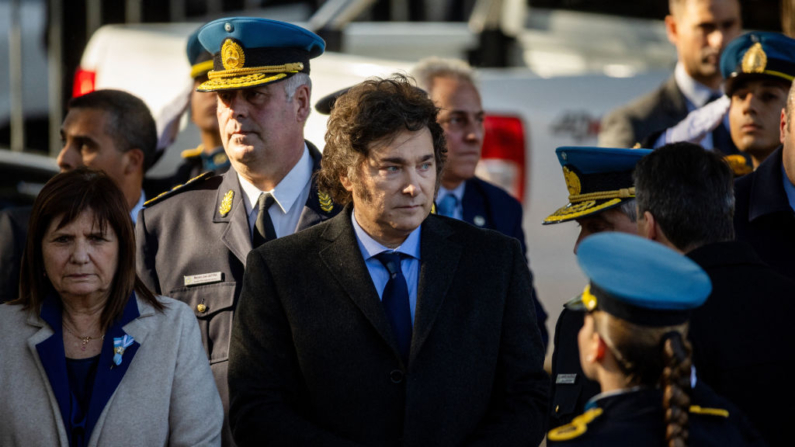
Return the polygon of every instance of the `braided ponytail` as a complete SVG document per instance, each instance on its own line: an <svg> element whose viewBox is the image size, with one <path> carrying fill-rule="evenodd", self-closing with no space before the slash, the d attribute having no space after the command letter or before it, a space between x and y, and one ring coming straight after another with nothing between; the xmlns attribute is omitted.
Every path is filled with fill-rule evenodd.
<svg viewBox="0 0 795 447"><path fill-rule="evenodd" d="M690 403L691 346L682 337L680 331L671 331L664 335L662 341L662 354L664 367L661 378L661 383L663 390L663 408L665 412L666 432L666 439L668 447L688 447L688 414Z"/></svg>

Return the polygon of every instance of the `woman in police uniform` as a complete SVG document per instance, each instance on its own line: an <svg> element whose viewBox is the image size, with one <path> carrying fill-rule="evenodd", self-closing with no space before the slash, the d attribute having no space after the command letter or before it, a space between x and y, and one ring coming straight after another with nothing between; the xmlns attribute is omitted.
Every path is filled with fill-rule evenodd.
<svg viewBox="0 0 795 447"><path fill-rule="evenodd" d="M550 431L548 437L550 445L721 446L765 445L737 410L702 384L694 386L695 378L691 371L690 345L686 340L688 312L703 304L711 292L711 283L706 273L688 258L657 243L624 233L604 233L589 237L580 246L577 259L590 282L581 296L566 305L587 312L578 340L581 365L586 376L600 384L602 392L588 402L585 413L568 424Z"/></svg>

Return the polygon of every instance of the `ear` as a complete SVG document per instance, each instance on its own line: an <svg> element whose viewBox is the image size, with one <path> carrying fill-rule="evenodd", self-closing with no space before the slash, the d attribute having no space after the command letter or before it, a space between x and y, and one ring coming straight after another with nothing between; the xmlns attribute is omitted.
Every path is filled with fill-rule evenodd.
<svg viewBox="0 0 795 447"><path fill-rule="evenodd" d="M638 227L640 236L650 240L655 240L658 238L658 234L659 228L655 218L649 211L644 211L643 216L643 220L645 224Z"/></svg>
<svg viewBox="0 0 795 447"><path fill-rule="evenodd" d="M676 45L678 38L678 34L677 25L674 16L670 14L666 16L664 21L666 30L667 38L671 44Z"/></svg>
<svg viewBox="0 0 795 447"><path fill-rule="evenodd" d="M787 130L787 109L783 108L781 112L780 119L780 143L783 145L785 142L785 138Z"/></svg>
<svg viewBox="0 0 795 447"><path fill-rule="evenodd" d="M340 177L340 181L343 186L346 190L347 191L352 192L353 190L353 183L350 178L346 175L341 175Z"/></svg>
<svg viewBox="0 0 795 447"><path fill-rule="evenodd" d="M590 363L600 363L604 359L607 348L606 343L598 333L594 332L591 336L589 342L589 351L586 356L586 360Z"/></svg>
<svg viewBox="0 0 795 447"><path fill-rule="evenodd" d="M306 121L311 111L311 99L310 101L311 92L308 85L303 84L296 89L293 99L297 108L296 113L297 121L303 123Z"/></svg>
<svg viewBox="0 0 795 447"><path fill-rule="evenodd" d="M125 175L128 175L137 172L143 173L144 169L144 154L142 150L137 148L135 148L125 152L123 158L124 162L123 171Z"/></svg>

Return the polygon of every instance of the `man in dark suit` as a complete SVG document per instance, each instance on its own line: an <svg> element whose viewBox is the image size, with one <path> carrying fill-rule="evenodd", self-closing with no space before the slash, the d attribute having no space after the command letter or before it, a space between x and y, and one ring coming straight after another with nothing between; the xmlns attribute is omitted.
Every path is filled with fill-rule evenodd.
<svg viewBox="0 0 795 447"><path fill-rule="evenodd" d="M516 240L448 218L430 214L444 161L444 137L434 104L402 75L390 79L365 81L338 99L330 119L319 183L338 202L348 206L332 220L295 235L266 244L250 253L240 303L233 328L229 376L231 399L230 417L235 439L241 445L258 445L266 438L271 445L316 446L537 445L544 437L547 377L542 368L544 353L533 310L531 276Z"/></svg>
<svg viewBox="0 0 795 447"><path fill-rule="evenodd" d="M649 150L616 149L585 147L562 147L555 150L563 170L566 187L569 193L569 203L556 211L544 220L545 225L576 221L580 227L580 233L574 246L575 255L581 242L591 235L604 232L620 232L633 234L637 233L634 191L632 172L638 160L650 152ZM557 321L554 336L554 349L552 357L552 378L549 415L550 427L554 428L571 422L573 418L584 412L585 404L600 391L599 383L585 377L581 366L577 336L584 323L583 314L564 307Z"/></svg>
<svg viewBox="0 0 795 447"><path fill-rule="evenodd" d="M209 72L209 80L198 87L200 91L216 91L219 99L217 113L224 147L232 163L230 170L220 177L206 173L181 187L148 202L140 215L136 230L138 253L136 270L146 285L156 292L185 302L194 310L202 331L204 345L226 410L228 406L227 368L230 335L248 253L252 248L326 220L342 209L319 190L312 179L320 164L320 152L303 138L303 128L310 109L309 59L323 53L324 43L318 36L297 26L265 19L231 18L215 20L201 28L199 39L214 56L214 70ZM233 442L226 422L223 437L224 446Z"/></svg>
<svg viewBox="0 0 795 447"><path fill-rule="evenodd" d="M57 163L62 173L84 166L102 171L112 178L124 193L127 207L134 222L147 197L153 197L154 193L144 180L145 173L158 159L156 125L146 104L140 99L128 93L115 90L98 90L71 100L68 105L68 111L61 128L63 146L57 158ZM27 236L27 228L32 207L17 207L0 211L0 303L17 298L21 259Z"/></svg>
<svg viewBox="0 0 795 447"><path fill-rule="evenodd" d="M669 0L669 15L664 19L669 40L677 47L678 62L674 74L658 89L609 114L603 119L598 144L604 147L632 147L638 142L644 147L651 147L659 133L683 120L690 111L700 108L710 101L721 96L720 86L722 78L719 68L721 52L727 43L738 36L741 30L740 4L738 0ZM732 148L728 131L724 126L719 126L717 130L700 142L705 147L728 148L729 153L737 153L736 148Z"/></svg>
<svg viewBox="0 0 795 447"><path fill-rule="evenodd" d="M693 346L693 359L698 377L735 404L744 412L770 445L791 445L791 438L788 428L790 417L786 411L772 410L780 407L780 403L795 400L795 390L786 384L795 364L793 355L784 354L795 352L795 339L791 333L791 317L795 312L795 282L777 273L762 262L747 243L733 240L732 218L734 207L731 169L716 154L691 143L678 143L658 149L640 161L635 169L639 234L686 254L707 272L712 282L713 290L705 305L693 312L689 336Z"/></svg>
<svg viewBox="0 0 795 447"><path fill-rule="evenodd" d="M465 221L482 228L492 229L519 240L526 257L526 246L522 223L522 205L503 189L477 177L474 172L479 161L485 133L484 124L485 113L482 106L480 95L475 82L475 73L467 63L453 59L428 58L420 61L412 71L412 75L440 109L439 122L444 130L447 147L447 157L437 201L437 210L439 214ZM537 299L535 308L545 347L549 341L546 326L546 313Z"/></svg>

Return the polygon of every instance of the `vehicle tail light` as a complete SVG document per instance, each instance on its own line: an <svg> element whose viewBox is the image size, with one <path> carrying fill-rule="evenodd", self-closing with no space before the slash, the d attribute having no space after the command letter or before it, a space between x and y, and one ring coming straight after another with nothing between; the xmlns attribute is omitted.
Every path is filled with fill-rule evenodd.
<svg viewBox="0 0 795 447"><path fill-rule="evenodd" d="M81 68L78 68L75 73L73 85L73 90L72 97L78 97L94 91L95 89L96 71L85 70Z"/></svg>
<svg viewBox="0 0 795 447"><path fill-rule="evenodd" d="M520 118L512 116L489 115L484 119L485 132L481 160L477 169L477 175L505 189L522 203L525 195L525 183L527 170L525 150L525 135L524 124Z"/></svg>

